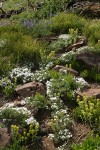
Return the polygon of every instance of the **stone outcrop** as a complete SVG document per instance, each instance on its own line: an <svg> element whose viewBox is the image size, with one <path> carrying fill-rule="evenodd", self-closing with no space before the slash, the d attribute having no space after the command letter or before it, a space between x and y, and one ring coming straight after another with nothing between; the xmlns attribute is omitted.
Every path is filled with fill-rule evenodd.
<svg viewBox="0 0 100 150"><path fill-rule="evenodd" d="M97 68L97 71L100 72L100 55L96 54L96 53L82 52L76 56L76 61L83 64L84 65L88 68L90 69Z"/></svg>
<svg viewBox="0 0 100 150"><path fill-rule="evenodd" d="M40 83L33 81L34 82L27 83L16 88L15 90L18 95L22 97L26 97L34 95L33 96L37 93L36 92L42 93L40 94L45 94L45 88L43 84L41 83Z"/></svg>
<svg viewBox="0 0 100 150"><path fill-rule="evenodd" d="M83 16L83 15L86 16L90 17L91 18L96 18L94 17L99 18L100 18L100 0L99 2L93 1L95 2L85 1L86 2L83 1L75 3L69 8L72 9L79 14Z"/></svg>
<svg viewBox="0 0 100 150"><path fill-rule="evenodd" d="M100 98L100 89L98 89L94 88L96 89L89 88L91 89L87 89L86 91L80 92L82 91L77 91L76 94L76 98L78 95L82 98L84 96L88 97L87 98L91 97Z"/></svg>

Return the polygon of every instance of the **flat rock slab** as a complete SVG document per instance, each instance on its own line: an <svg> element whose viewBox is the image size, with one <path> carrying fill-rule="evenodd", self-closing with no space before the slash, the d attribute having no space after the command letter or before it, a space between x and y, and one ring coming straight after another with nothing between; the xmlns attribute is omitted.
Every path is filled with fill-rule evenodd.
<svg viewBox="0 0 100 150"><path fill-rule="evenodd" d="M85 96L88 97L93 97L100 98L100 89L90 89L92 88L85 90L87 91L81 92L77 91L76 94L77 97L79 95L81 97Z"/></svg>

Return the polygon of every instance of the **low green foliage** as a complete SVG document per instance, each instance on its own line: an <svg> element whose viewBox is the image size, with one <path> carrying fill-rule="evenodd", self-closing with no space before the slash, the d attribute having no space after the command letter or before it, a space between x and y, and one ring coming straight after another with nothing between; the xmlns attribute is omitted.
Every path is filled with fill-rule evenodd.
<svg viewBox="0 0 100 150"><path fill-rule="evenodd" d="M8 126L14 124L12 123L23 125L25 125L25 122L24 124L26 117L27 119L28 114L26 113L28 112L24 113L20 110L19 112L15 109L9 108L5 108L4 111L3 109L1 113L0 111L0 119L5 119L5 123L7 126L9 128Z"/></svg>
<svg viewBox="0 0 100 150"><path fill-rule="evenodd" d="M84 142L83 140L83 143L79 145L80 144L73 144L72 149L73 150L99 150L100 148L100 136L91 134L89 134L87 138L86 138Z"/></svg>
<svg viewBox="0 0 100 150"><path fill-rule="evenodd" d="M73 92L78 86L78 85L75 81L72 75L68 74L63 75L63 73L51 72L51 75L53 79L52 82L52 93L58 93L56 94L60 97L64 97L62 98L66 97L67 100L67 98L71 100L72 100L74 96L73 93Z"/></svg>
<svg viewBox="0 0 100 150"><path fill-rule="evenodd" d="M4 1L2 9L5 11L16 10L17 10L25 6L27 6L27 4L26 0L21 1L19 0L14 1L16 0L12 1L14 0L9 0L5 2Z"/></svg>
<svg viewBox="0 0 100 150"><path fill-rule="evenodd" d="M13 84L12 81L6 77L7 78L2 78L4 79L0 80L0 92L1 90L3 94L6 98L10 98L14 96L14 94L16 86L16 80L15 78Z"/></svg>
<svg viewBox="0 0 100 150"><path fill-rule="evenodd" d="M31 97L25 98L25 102L30 106L40 108L38 109L42 109L46 108L47 104L47 100L46 100L45 96L44 96L39 93L38 93L33 97Z"/></svg>

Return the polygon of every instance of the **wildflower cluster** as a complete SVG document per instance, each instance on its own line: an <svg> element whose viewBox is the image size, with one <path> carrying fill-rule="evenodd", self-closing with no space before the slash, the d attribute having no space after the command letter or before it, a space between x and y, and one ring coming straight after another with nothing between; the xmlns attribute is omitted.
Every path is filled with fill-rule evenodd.
<svg viewBox="0 0 100 150"><path fill-rule="evenodd" d="M39 129L39 124L33 125L35 124L30 124L28 129L26 130L28 131L23 131L20 135L19 130L20 130L18 126L14 125L11 126L11 130L12 138L13 140L17 140L19 143L20 144L21 143L25 145L27 142L31 142L32 140L32 143L35 138Z"/></svg>
<svg viewBox="0 0 100 150"><path fill-rule="evenodd" d="M71 63L72 59L75 57L76 53L73 51L68 52L66 54L66 52L60 56L62 57L59 58L59 61L62 63L66 63L64 64L69 63Z"/></svg>
<svg viewBox="0 0 100 150"><path fill-rule="evenodd" d="M75 58L76 55L83 51L85 51L89 49L89 47L87 46L83 46L83 47L76 49L76 52L72 51L68 52L66 52L60 56L62 57L59 58L59 61L62 63L66 63L64 64L68 63L72 63L70 62L74 59L72 58Z"/></svg>
<svg viewBox="0 0 100 150"><path fill-rule="evenodd" d="M68 98L72 99L74 97L73 93L74 95L74 90L77 89L78 85L75 81L74 77L73 76L69 74L65 74L64 72L64 75L61 71L57 76L57 78L55 75L55 79L51 78L53 79L50 79L50 81L47 81L46 85L47 83L47 96L49 93L50 97L52 95L54 95L55 98L55 95L60 97L64 97L66 94L66 98Z"/></svg>
<svg viewBox="0 0 100 150"><path fill-rule="evenodd" d="M86 86L90 86L89 85L82 77L75 77L75 82L78 83L80 89L81 88L82 88Z"/></svg>
<svg viewBox="0 0 100 150"><path fill-rule="evenodd" d="M0 88L3 88L10 85L11 86L13 87L14 85L10 79L6 77L7 78L2 78L0 81Z"/></svg>
<svg viewBox="0 0 100 150"><path fill-rule="evenodd" d="M19 68L14 68L10 73L10 75L9 75L11 79L17 78L16 79L18 83L24 83L32 81L33 72L32 74L30 70L31 69L29 69L25 67L21 67L23 68L17 67Z"/></svg>
<svg viewBox="0 0 100 150"><path fill-rule="evenodd" d="M70 33L72 37L71 41L72 39L73 43L77 43L76 42L78 38L78 28L76 29L69 29L69 33Z"/></svg>
<svg viewBox="0 0 100 150"><path fill-rule="evenodd" d="M64 144L56 148L56 150L64 150L68 148L68 144L65 142Z"/></svg>
<svg viewBox="0 0 100 150"><path fill-rule="evenodd" d="M54 134L49 134L49 138L53 139L55 142L56 143L60 142L58 141L62 141L69 140L72 136L72 135L68 128L69 128L69 125L71 125L70 115L69 117L68 113L66 109L60 109L58 112L57 110L53 118L53 120L52 118L50 124L53 130Z"/></svg>
<svg viewBox="0 0 100 150"><path fill-rule="evenodd" d="M69 115L68 112L64 106L63 100L60 98L61 94L60 92L61 88L60 86L58 89L58 85L56 88L57 82L59 82L60 84L59 77L57 81L55 80L57 79L49 79L51 80L46 82L47 91L47 95L49 99L49 103L51 106L52 114L52 118L50 122L51 127L53 131L53 133L51 133L47 136L52 139L53 139L55 143L58 143L60 141L66 141L66 140L68 141L72 136L72 135L68 128L70 124L71 127L71 123L72 123ZM64 79L60 80L63 81L63 80ZM64 91L66 89L65 87ZM54 84L55 82L56 84Z"/></svg>
<svg viewBox="0 0 100 150"><path fill-rule="evenodd" d="M37 123L36 119L32 116L31 111L29 110L25 107L16 107L14 103L13 102L11 103L7 103L3 106L0 108L0 118L4 120L6 122L4 123L9 123L10 120L10 124L11 123L15 121L16 124L16 122L18 123L22 125L22 126L26 126L32 123L33 124L37 124Z"/></svg>
<svg viewBox="0 0 100 150"><path fill-rule="evenodd" d="M33 80L37 81L42 82L48 79L49 77L49 73L48 69L45 69L41 68L41 70L35 72L32 78Z"/></svg>

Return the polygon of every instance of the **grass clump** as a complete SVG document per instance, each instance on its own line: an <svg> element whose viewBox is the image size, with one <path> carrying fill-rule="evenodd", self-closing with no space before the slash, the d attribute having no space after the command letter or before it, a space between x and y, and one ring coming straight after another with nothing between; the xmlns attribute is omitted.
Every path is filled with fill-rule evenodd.
<svg viewBox="0 0 100 150"><path fill-rule="evenodd" d="M39 67L39 63L41 62L40 50L41 52L44 48L43 44L41 42L37 42L37 40L34 40L31 36L23 34L23 33L19 31L14 28L9 28L8 33L5 28L4 31L4 33L2 33L2 39L0 39L4 41L4 43L0 48L1 49L0 52L1 61L0 66L0 74L7 74L8 71L11 70L13 65L30 65L31 63L31 67L34 68L34 69ZM4 64L5 60L10 63Z"/></svg>

